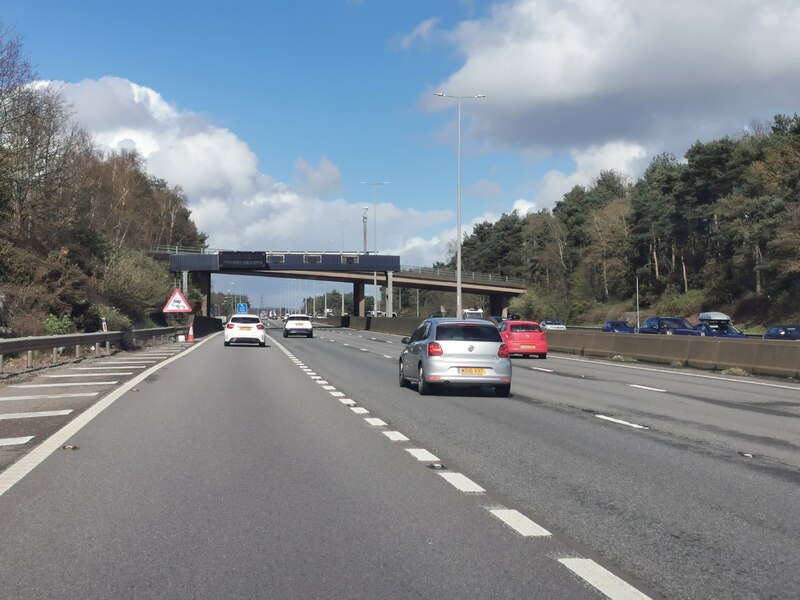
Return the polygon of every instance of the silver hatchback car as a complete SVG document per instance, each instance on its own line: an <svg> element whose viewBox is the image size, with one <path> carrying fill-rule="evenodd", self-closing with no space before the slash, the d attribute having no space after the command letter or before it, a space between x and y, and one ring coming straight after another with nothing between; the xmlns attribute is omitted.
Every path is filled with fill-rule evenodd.
<svg viewBox="0 0 800 600"><path fill-rule="evenodd" d="M494 324L485 320L445 318L430 318L423 321L410 337L401 338L401 343L405 345L399 360L399 381L401 388L414 381L420 395L433 393L439 385L456 386L467 386L486 385L493 386L497 396L506 397L510 394L512 367L507 346L503 342L498 330Z"/></svg>

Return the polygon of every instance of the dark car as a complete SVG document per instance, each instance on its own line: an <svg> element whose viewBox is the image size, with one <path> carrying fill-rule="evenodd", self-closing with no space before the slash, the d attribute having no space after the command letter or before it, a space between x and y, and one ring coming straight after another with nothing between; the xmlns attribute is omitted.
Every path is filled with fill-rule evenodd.
<svg viewBox="0 0 800 600"><path fill-rule="evenodd" d="M731 318L727 315L720 312L713 311L700 313L698 317L698 323L694 328L701 336L718 337L729 337L744 338L747 336L737 329L731 322Z"/></svg>
<svg viewBox="0 0 800 600"><path fill-rule="evenodd" d="M625 320L609 320L604 322L602 329L603 332L630 333L634 333L635 329Z"/></svg>
<svg viewBox="0 0 800 600"><path fill-rule="evenodd" d="M680 317L649 317L642 325L639 329L639 333L650 334L677 335L699 336L701 332L697 331L688 319Z"/></svg>
<svg viewBox="0 0 800 600"><path fill-rule="evenodd" d="M800 340L800 325L796 324L780 324L778 325L774 325L769 327L763 336L763 339L782 340Z"/></svg>

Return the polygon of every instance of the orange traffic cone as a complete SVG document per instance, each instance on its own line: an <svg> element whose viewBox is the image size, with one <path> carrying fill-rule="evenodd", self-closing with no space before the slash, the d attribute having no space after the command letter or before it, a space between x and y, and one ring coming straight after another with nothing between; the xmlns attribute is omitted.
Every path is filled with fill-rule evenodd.
<svg viewBox="0 0 800 600"><path fill-rule="evenodd" d="M189 343L194 343L194 338L193 325L191 324L190 323L187 341Z"/></svg>

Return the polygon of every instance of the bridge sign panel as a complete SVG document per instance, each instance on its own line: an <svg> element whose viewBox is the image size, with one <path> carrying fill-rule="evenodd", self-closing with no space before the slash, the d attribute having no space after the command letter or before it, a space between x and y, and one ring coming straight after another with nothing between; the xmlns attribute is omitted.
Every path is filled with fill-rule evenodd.
<svg viewBox="0 0 800 600"><path fill-rule="evenodd" d="M247 313L247 304L245 303L237 303L237 313L238 313L242 314Z"/></svg>

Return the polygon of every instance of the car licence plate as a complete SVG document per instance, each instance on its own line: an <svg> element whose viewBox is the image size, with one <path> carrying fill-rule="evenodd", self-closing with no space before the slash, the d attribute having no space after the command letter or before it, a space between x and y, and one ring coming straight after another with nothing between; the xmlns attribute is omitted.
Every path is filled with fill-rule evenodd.
<svg viewBox="0 0 800 600"><path fill-rule="evenodd" d="M523 344L522 346L521 344L521 349L526 350L534 350L536 349L536 345L527 344Z"/></svg>
<svg viewBox="0 0 800 600"><path fill-rule="evenodd" d="M245 326L244 327L240 327L241 330L246 331L250 331L252 328L253 327Z"/></svg>
<svg viewBox="0 0 800 600"><path fill-rule="evenodd" d="M484 368L459 368L459 375L486 375L486 369Z"/></svg>

